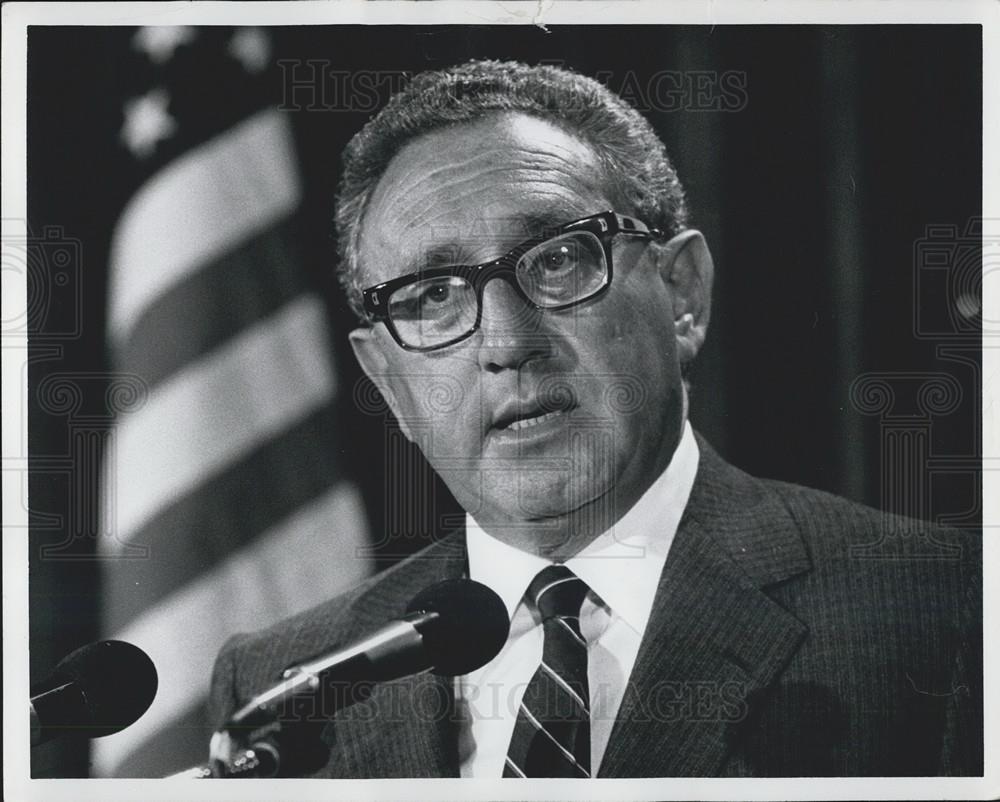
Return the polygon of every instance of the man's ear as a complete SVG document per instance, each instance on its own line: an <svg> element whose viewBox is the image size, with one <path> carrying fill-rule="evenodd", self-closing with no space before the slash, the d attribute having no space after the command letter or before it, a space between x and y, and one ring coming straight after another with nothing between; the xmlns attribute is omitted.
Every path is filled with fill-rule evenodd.
<svg viewBox="0 0 1000 802"><path fill-rule="evenodd" d="M664 245L660 263L662 276L667 283L673 299L673 316L678 357L682 364L692 361L697 355L705 340L710 316L711 296L714 268L711 255L702 233L693 229L688 229L677 235Z"/></svg>
<svg viewBox="0 0 1000 802"><path fill-rule="evenodd" d="M397 419L405 436L412 441L412 437L398 399L390 384L389 365L374 327L359 327L350 332L349 339L354 353L363 370L376 386Z"/></svg>

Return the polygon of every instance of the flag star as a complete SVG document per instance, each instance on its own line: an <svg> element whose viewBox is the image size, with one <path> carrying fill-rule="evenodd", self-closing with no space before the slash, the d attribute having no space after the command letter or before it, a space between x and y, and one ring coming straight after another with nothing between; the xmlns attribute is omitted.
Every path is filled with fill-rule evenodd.
<svg viewBox="0 0 1000 802"><path fill-rule="evenodd" d="M233 35L229 43L228 51L235 58L240 61L246 71L252 73L259 73L267 67L271 52L269 36L259 28L240 28Z"/></svg>
<svg viewBox="0 0 1000 802"><path fill-rule="evenodd" d="M147 26L141 28L135 35L133 39L133 47L147 54L151 61L161 66L172 58L176 49L182 45L188 44L193 41L196 35L194 28L187 26Z"/></svg>
<svg viewBox="0 0 1000 802"><path fill-rule="evenodd" d="M125 105L125 123L119 135L135 156L142 158L148 157L154 153L159 142L170 137L177 129L177 124L168 112L169 96L164 89L154 89L141 97L128 100Z"/></svg>

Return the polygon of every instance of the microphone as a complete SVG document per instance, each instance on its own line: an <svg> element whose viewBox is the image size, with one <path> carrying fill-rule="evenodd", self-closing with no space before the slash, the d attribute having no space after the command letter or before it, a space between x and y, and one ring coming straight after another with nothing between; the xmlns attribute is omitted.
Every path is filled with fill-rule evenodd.
<svg viewBox="0 0 1000 802"><path fill-rule="evenodd" d="M467 579L452 579L435 584L418 594L407 606L407 615L386 625L360 641L287 668L280 682L256 696L231 716L222 729L252 728L272 721L282 707L297 696L319 690L321 686L346 688L361 681L383 682L428 670L443 676L457 676L477 669L496 656L506 641L510 625L505 605L497 594L483 584ZM338 695L333 701L333 710L358 699L347 700Z"/></svg>
<svg viewBox="0 0 1000 802"><path fill-rule="evenodd" d="M172 775L176 778L241 777L271 777L294 768L281 765L281 745L275 729L284 705L324 689L354 690L353 696L338 691L324 701L324 713L331 713L369 695L367 683L386 681L429 670L441 676L457 676L478 669L496 656L507 640L510 624L505 605L495 591L468 578L443 581L422 591L409 603L405 616L388 624L363 639L285 669L281 681L253 698L233 714L212 739L209 764ZM292 753L307 752L306 744L296 743ZM246 740L235 733L242 730Z"/></svg>
<svg viewBox="0 0 1000 802"><path fill-rule="evenodd" d="M93 738L115 733L131 725L148 709L155 696L158 683L156 669L146 653L130 643L114 640L105 640L83 646L65 657L45 680L31 687L30 703L31 747L58 736L70 734Z"/></svg>

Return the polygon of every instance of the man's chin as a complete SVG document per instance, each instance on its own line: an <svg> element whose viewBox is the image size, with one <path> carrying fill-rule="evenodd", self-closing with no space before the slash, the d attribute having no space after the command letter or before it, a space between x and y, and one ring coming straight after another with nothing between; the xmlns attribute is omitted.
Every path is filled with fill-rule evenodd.
<svg viewBox="0 0 1000 802"><path fill-rule="evenodd" d="M492 535L523 550L546 554L568 550L573 554L612 525L616 519L611 488L577 487L570 483L547 483L523 474L517 488L510 488L508 495L498 495L491 492L483 507L485 514L476 516L477 522Z"/></svg>

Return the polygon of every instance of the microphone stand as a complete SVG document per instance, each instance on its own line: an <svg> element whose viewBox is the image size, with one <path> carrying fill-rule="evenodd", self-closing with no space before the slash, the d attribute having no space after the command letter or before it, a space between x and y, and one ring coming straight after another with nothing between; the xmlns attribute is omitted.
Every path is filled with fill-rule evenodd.
<svg viewBox="0 0 1000 802"><path fill-rule="evenodd" d="M207 763L170 775L166 779L270 778L277 777L282 767L281 743L283 706L305 695L316 692L321 686L326 661L317 661L287 668L280 683L252 700L232 715L222 728L214 733L209 744L209 759ZM365 698L371 688L355 687L355 699L337 699L337 707ZM356 654L347 662L348 666L367 665L367 656Z"/></svg>
<svg viewBox="0 0 1000 802"><path fill-rule="evenodd" d="M256 733L251 736L249 745L241 744L233 737L229 730L222 730L214 734L210 744L210 754L209 765L213 778L271 778L277 776L281 765L281 756L276 736L280 726L276 721L272 726L266 727L265 731Z"/></svg>
<svg viewBox="0 0 1000 802"><path fill-rule="evenodd" d="M228 730L222 729L213 734L210 744L210 753L209 762L168 776L165 779L265 778L272 778L277 775L281 765L279 745L273 734L262 733L253 737L250 745L241 745ZM273 727L275 734L279 726L276 722Z"/></svg>
<svg viewBox="0 0 1000 802"><path fill-rule="evenodd" d="M360 642L286 669L280 682L255 697L233 714L223 727L212 736L207 764L170 775L168 779L240 778L245 777L268 778L277 776L281 768L281 745L277 736L282 732L281 716L287 705L302 699L313 698L325 686L330 692L325 695L325 709L338 709L367 697L372 690L365 680L378 682L428 669L420 627L437 619L440 613L432 611L409 614L405 619L393 622ZM292 753L304 751L296 746Z"/></svg>

